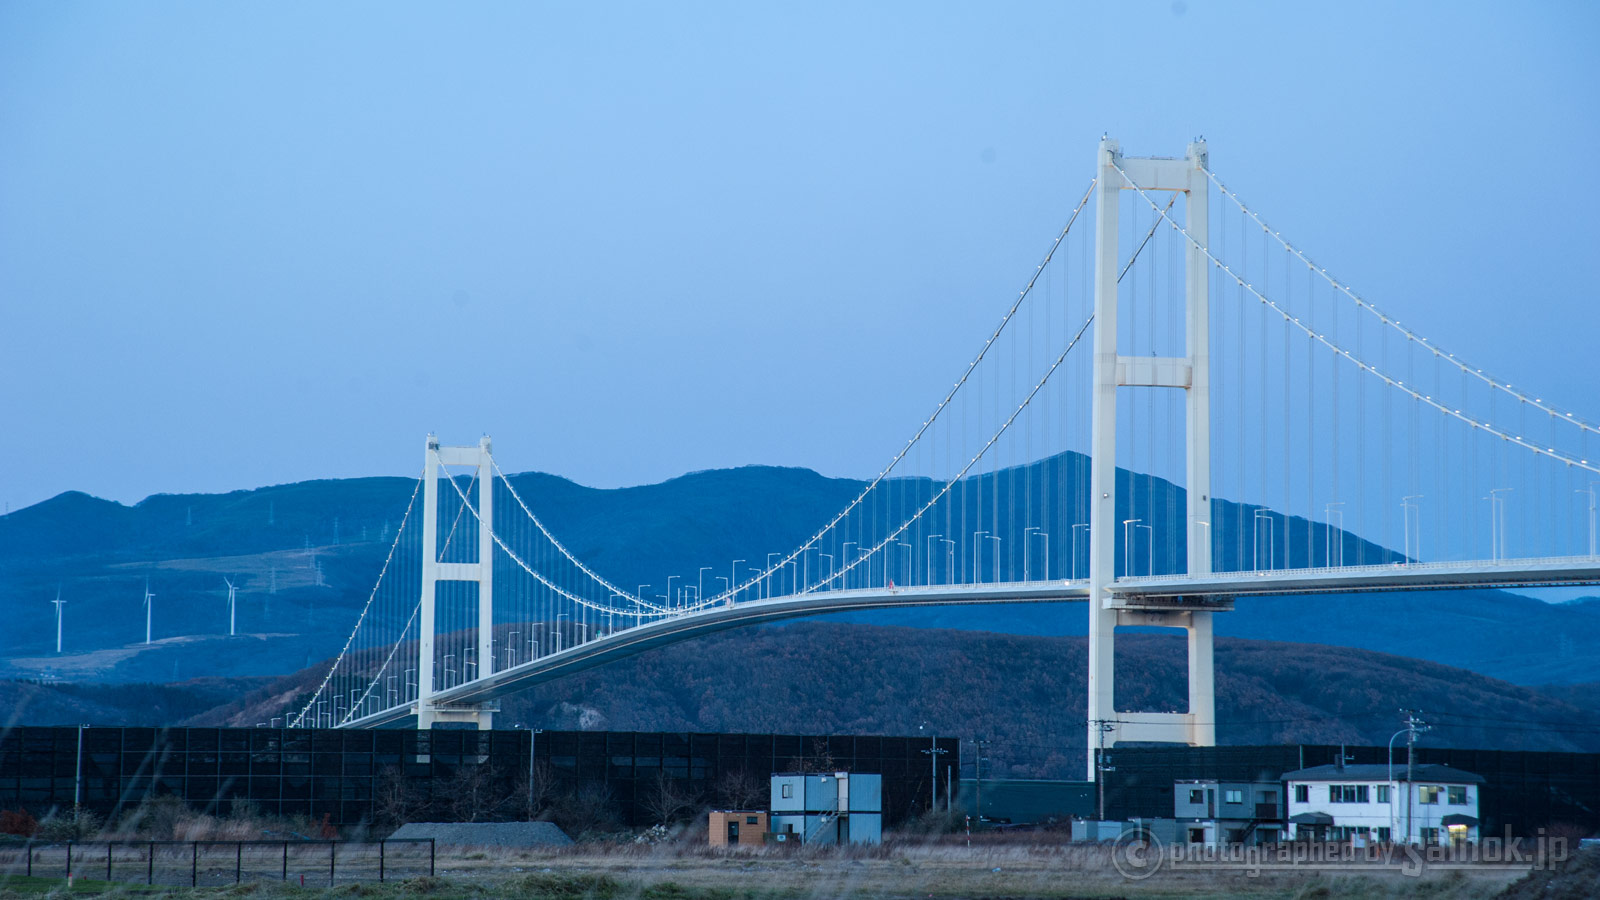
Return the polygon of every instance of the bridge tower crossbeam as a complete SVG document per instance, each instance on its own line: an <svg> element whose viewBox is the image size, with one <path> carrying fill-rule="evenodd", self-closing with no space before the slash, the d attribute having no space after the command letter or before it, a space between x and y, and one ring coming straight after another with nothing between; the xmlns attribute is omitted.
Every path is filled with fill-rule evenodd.
<svg viewBox="0 0 1600 900"><path fill-rule="evenodd" d="M434 671L437 587L440 582L470 582L478 584L478 606L476 643L477 677L492 674L493 590L493 466L490 438L483 436L475 447L443 447L432 433L426 439L426 460L423 491L423 518L421 592L417 674L417 698L413 705L419 729L432 729L436 723L471 724L482 730L491 729L496 704L441 704L435 701ZM475 467L478 487L476 515L478 542L476 562L440 562L438 527L438 483L441 470L448 479L450 466Z"/></svg>
<svg viewBox="0 0 1600 900"><path fill-rule="evenodd" d="M1109 590L1115 578L1117 435L1117 390L1121 386L1186 390L1186 494L1185 536L1188 574L1203 575L1211 570L1209 291L1209 272L1202 249L1208 244L1208 204L1207 151L1203 141L1192 142L1184 159L1122 157L1118 142L1107 138L1099 146L1098 163L1091 461L1088 716L1088 747L1111 746L1118 741L1170 742L1201 746L1215 745L1212 609L1133 609ZM1145 191L1179 192L1185 194L1185 226L1194 241L1185 250L1185 356L1173 358L1128 357L1118 353L1119 201L1122 190L1132 189L1129 180ZM1188 709L1186 713L1118 712L1115 707L1114 674L1115 629L1119 626L1182 627L1188 634ZM1098 763L1091 750L1088 761L1088 779L1098 778Z"/></svg>

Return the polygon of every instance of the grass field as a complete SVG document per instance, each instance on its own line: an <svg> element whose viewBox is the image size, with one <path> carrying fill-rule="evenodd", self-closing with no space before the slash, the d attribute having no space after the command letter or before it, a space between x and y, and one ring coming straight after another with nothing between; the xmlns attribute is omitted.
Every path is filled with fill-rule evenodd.
<svg viewBox="0 0 1600 900"><path fill-rule="evenodd" d="M1265 872L1253 877L1243 871L1162 871L1145 880L1126 880L1111 867L1105 848L1071 845L1004 847L973 847L910 843L866 852L722 853L680 846L599 848L581 845L567 850L534 852L490 850L439 852L437 876L383 882L286 884L273 878L217 887L163 887L79 879L69 891L63 878L0 877L0 898L61 896L296 897L561 898L565 900L672 900L694 898L722 900L855 897L954 900L973 898L1274 898L1301 900L1345 898L1456 900L1494 897L1523 873L1494 870L1432 871L1409 877L1396 869L1357 873Z"/></svg>

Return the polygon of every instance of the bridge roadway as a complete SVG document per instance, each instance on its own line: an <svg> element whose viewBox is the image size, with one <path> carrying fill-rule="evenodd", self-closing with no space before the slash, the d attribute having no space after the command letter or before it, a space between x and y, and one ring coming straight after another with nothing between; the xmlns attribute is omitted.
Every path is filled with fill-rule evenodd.
<svg viewBox="0 0 1600 900"><path fill-rule="evenodd" d="M1089 593L1087 580L878 588L806 593L708 608L700 612L656 621L621 631L434 693L436 705L468 705L488 701L533 685L564 677L660 646L747 625L840 612L945 605L1086 601ZM1229 600L1241 596L1276 596L1404 590L1600 585L1600 557L1566 557L1478 563L1425 563L1221 573L1203 576L1149 576L1118 579L1110 588L1113 606L1131 609L1225 609ZM369 728L397 724L415 715L414 701L356 719L340 727Z"/></svg>

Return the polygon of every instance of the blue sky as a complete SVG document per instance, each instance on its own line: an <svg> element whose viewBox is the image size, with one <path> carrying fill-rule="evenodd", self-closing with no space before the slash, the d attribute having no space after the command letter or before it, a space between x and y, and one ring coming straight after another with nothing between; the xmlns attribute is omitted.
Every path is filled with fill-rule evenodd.
<svg viewBox="0 0 1600 900"><path fill-rule="evenodd" d="M1096 139L1110 131L1130 154L1180 155L1191 136L1206 135L1215 171L1321 262L1446 349L1597 420L1594 250L1600 245L1586 174L1600 139L1600 7L1581 3L1251 4L1136 2L1108 4L418 4L14 3L0 5L0 317L0 499L14 509L71 488L130 502L154 492L217 491L304 479L420 471L423 434L466 444L487 431L506 470L542 469L600 486L646 483L696 469L755 463L800 465L843 476L875 472L922 419L1013 296L1091 177Z"/></svg>

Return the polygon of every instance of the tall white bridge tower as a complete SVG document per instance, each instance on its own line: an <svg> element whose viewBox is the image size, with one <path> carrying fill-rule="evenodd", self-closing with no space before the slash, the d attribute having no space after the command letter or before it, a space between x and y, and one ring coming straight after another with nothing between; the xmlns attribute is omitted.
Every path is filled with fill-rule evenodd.
<svg viewBox="0 0 1600 900"><path fill-rule="evenodd" d="M1105 137L1099 145L1095 245L1095 302L1091 453L1088 717L1089 779L1097 778L1094 749L1120 740L1188 743L1205 747L1215 744L1213 641L1211 609L1151 609L1115 599L1109 588L1116 577L1117 392L1120 387L1185 390L1187 571L1191 576L1209 574L1211 567L1210 359L1208 267L1203 251L1207 240L1208 206L1207 150L1203 141L1191 143L1183 159L1122 157L1118 142ZM1172 358L1121 356L1118 349L1119 201L1122 189L1183 193L1185 226L1193 240L1185 252L1185 356ZM1187 631L1188 667L1188 711L1183 713L1117 712L1114 685L1115 631L1118 626L1180 627Z"/></svg>

